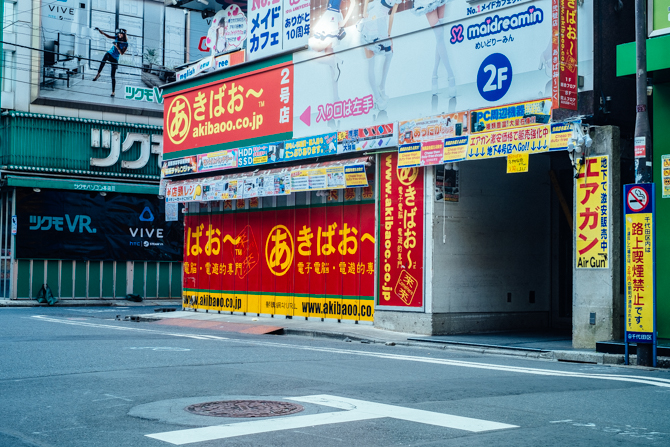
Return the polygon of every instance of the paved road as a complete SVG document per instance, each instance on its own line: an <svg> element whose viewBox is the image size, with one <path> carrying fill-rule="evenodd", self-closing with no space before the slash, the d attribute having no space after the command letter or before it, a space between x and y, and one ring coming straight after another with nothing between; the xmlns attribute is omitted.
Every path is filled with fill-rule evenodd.
<svg viewBox="0 0 670 447"><path fill-rule="evenodd" d="M660 445L670 445L670 372L563 363L484 355L441 349L375 345L299 337L243 334L115 320L124 308L4 308L0 312L0 446L256 446L415 446ZM219 418L189 414L182 409L188 405L224 399L278 399L303 405L304 411L293 415L262 419Z"/></svg>

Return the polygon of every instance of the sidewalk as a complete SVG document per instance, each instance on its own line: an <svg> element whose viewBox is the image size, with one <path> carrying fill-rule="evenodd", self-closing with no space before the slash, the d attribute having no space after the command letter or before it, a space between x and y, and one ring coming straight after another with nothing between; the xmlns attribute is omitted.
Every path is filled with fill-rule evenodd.
<svg viewBox="0 0 670 447"><path fill-rule="evenodd" d="M624 355L599 353L594 350L574 350L565 340L550 333L543 338L537 334L491 334L455 336L426 336L382 330L367 324L339 323L335 322L306 320L302 318L287 319L281 315L273 318L267 317L232 315L223 313L187 310L171 312L136 315L130 317L136 321L155 321L159 324L243 333L287 335L295 335L319 338L327 338L362 343L375 343L467 351L471 352L570 362L599 364L624 365ZM670 358L658 356L658 366L665 368L670 367ZM630 355L631 366L636 364L636 356Z"/></svg>

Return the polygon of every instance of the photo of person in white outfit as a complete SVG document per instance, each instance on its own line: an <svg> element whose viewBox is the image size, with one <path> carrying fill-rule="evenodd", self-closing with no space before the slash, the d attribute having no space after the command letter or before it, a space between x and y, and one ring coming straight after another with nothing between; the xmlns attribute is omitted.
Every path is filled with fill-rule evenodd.
<svg viewBox="0 0 670 447"><path fill-rule="evenodd" d="M385 92L387 77L393 55L393 43L390 38L392 30L394 18L399 5L404 0L365 0L362 17L357 27L360 32L363 43L368 44L363 48L368 62L368 80L373 93L375 107L380 111L386 110L388 103L388 97ZM376 81L376 56L383 57L383 65L380 83Z"/></svg>
<svg viewBox="0 0 670 447"><path fill-rule="evenodd" d="M435 34L436 40L435 62L434 66L431 86L433 95L437 95L439 90L438 79L438 69L441 62L447 73L447 93L449 97L455 97L457 93L454 73L449 61L444 34L445 13L446 3L453 1L451 0L415 0L413 12L417 15L425 15Z"/></svg>

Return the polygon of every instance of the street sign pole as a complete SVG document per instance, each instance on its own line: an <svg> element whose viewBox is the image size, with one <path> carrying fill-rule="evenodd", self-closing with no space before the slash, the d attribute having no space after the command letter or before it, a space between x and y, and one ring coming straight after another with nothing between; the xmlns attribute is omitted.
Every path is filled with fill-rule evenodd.
<svg viewBox="0 0 670 447"><path fill-rule="evenodd" d="M639 184L624 185L625 263L626 294L625 307L625 364L629 364L629 343L635 343L637 347L637 364L645 366L656 365L657 334L656 325L655 236L655 192L653 183L643 183Z"/></svg>

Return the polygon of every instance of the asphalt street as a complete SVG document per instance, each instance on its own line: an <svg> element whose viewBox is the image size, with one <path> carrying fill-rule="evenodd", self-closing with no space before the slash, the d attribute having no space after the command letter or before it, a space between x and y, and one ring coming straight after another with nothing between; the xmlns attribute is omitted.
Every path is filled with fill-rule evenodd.
<svg viewBox="0 0 670 447"><path fill-rule="evenodd" d="M670 445L670 372L630 367L577 364L488 355L445 349L379 345L295 336L256 335L116 320L126 309L118 308L0 308L0 446L316 446L489 446L506 445L521 446ZM264 418L222 418L192 414L183 409L190 405L221 400L273 400L301 405L305 410L294 414ZM153 308L133 309L133 314L152 312Z"/></svg>

